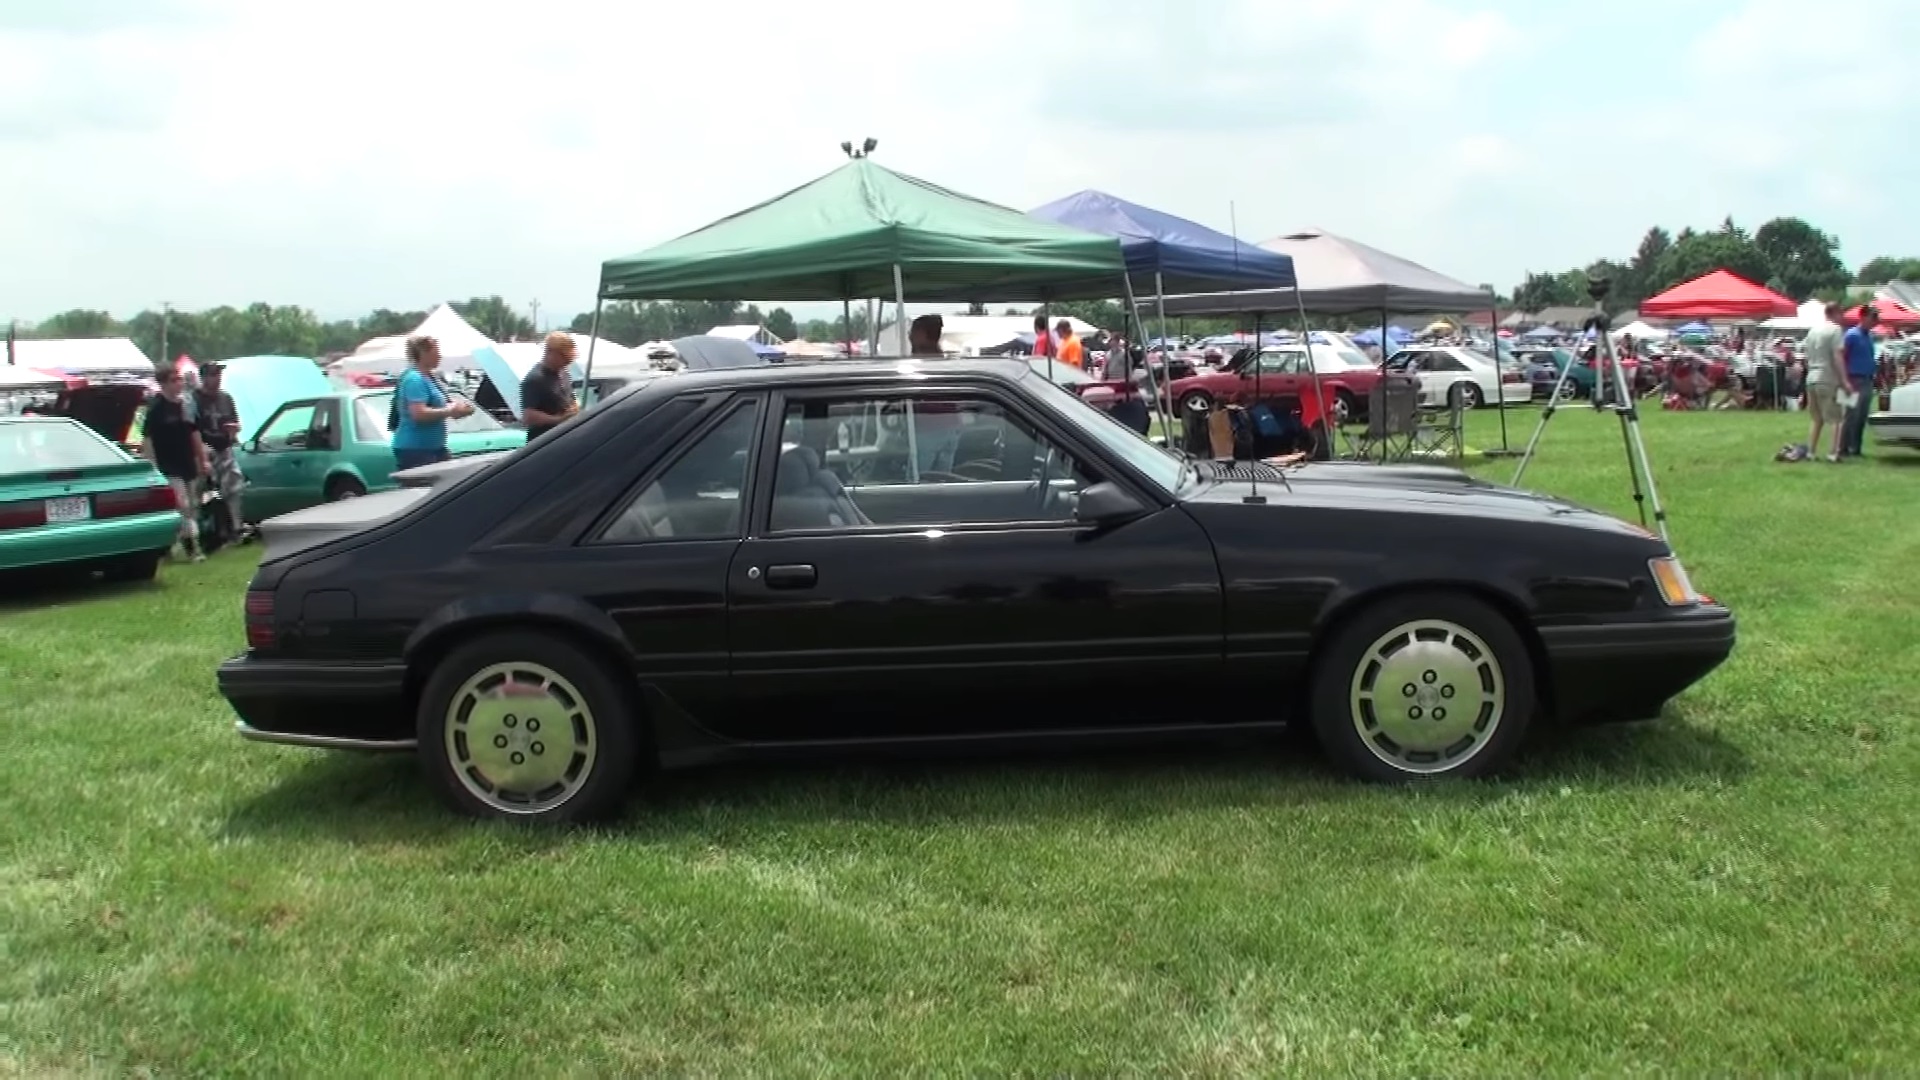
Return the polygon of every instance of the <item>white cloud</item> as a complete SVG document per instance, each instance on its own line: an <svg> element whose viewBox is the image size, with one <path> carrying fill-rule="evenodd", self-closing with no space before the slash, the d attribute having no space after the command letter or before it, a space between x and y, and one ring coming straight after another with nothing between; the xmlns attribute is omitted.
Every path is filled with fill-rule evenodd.
<svg viewBox="0 0 1920 1080"><path fill-rule="evenodd" d="M1514 282L1523 270L1625 254L1648 224L1714 224L1725 214L1805 213L1834 230L1897 194L1872 157L1843 141L1881 124L1875 150L1895 137L1893 38L1852 33L1873 12L1895 23L1892 3L1839 1L1816 15L1765 0L1732 10L1703 34L1648 43L1644 29L1595 50L1537 5L1516 0L1207 0L977 0L961 9L866 0L713 0L703 5L612 5L593 0L343 0L327 4L0 0L0 205L25 209L0 216L0 297L23 319L74 306L298 302L338 315L494 291L560 315L589 306L600 260L641 249L800 184L838 164L841 139L880 138L879 161L969 193L1025 208L1091 186L1257 239L1311 224L1333 228L1472 281ZM1809 61L1804 41L1813 29L1833 36L1832 63ZM1590 132L1605 139L1601 162L1579 141Z"/></svg>

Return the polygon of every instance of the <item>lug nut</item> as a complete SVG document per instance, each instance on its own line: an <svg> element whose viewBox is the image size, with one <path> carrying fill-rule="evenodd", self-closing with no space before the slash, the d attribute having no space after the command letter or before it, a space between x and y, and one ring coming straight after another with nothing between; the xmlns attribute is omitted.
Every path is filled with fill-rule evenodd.
<svg viewBox="0 0 1920 1080"><path fill-rule="evenodd" d="M508 745L508 738L503 734L497 734L493 741L496 748L505 749Z"/></svg>
<svg viewBox="0 0 1920 1080"><path fill-rule="evenodd" d="M529 717L526 721L526 730L529 732L538 732L540 729L540 723L537 718Z"/></svg>
<svg viewBox="0 0 1920 1080"><path fill-rule="evenodd" d="M511 763L516 766L524 764L525 760L525 755L517 751L510 756Z"/></svg>
<svg viewBox="0 0 1920 1080"><path fill-rule="evenodd" d="M514 714L507 714L504 718L504 726L511 728L517 726L518 720Z"/></svg>
<svg viewBox="0 0 1920 1080"><path fill-rule="evenodd" d="M1408 711L1408 719L1417 720L1421 719L1423 711L1419 706L1413 706Z"/></svg>
<svg viewBox="0 0 1920 1080"><path fill-rule="evenodd" d="M536 740L532 742L529 748L532 753L537 756L544 754L544 746L542 742Z"/></svg>

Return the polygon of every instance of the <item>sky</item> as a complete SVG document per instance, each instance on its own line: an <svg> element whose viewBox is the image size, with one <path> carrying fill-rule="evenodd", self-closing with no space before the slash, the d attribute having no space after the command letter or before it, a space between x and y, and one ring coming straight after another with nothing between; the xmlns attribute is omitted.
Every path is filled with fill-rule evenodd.
<svg viewBox="0 0 1920 1080"><path fill-rule="evenodd" d="M841 140L878 139L877 163L1022 210L1091 187L1257 241L1312 226L1347 235L1469 282L1509 289L1527 273L1628 256L1649 225L1709 227L1794 213L1838 236L1849 267L1878 255L1920 255L1920 220L1898 196L1914 190L1920 155L1903 132L1899 1L1621 0L1602 6L1530 0L971 0L965 6L853 0L711 0L698 4L466 0L0 0L0 319L36 320L62 310L299 303L330 319L496 293L554 323L591 308L600 262L649 247L806 182L842 163Z"/></svg>

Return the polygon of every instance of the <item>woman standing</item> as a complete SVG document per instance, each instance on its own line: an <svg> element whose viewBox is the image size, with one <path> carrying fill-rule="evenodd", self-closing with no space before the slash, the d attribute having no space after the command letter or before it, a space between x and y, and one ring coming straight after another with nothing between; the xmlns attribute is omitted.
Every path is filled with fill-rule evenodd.
<svg viewBox="0 0 1920 1080"><path fill-rule="evenodd" d="M446 419L464 417L473 413L472 405L464 401L450 404L446 395L432 374L441 362L437 341L430 337L414 337L407 342L407 354L410 366L402 375L396 388L394 429L391 442L398 471L448 460Z"/></svg>

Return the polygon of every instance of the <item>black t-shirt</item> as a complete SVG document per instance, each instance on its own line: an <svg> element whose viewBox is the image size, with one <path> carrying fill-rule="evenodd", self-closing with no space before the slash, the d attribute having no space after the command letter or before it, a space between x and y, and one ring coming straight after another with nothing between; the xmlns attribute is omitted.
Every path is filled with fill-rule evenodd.
<svg viewBox="0 0 1920 1080"><path fill-rule="evenodd" d="M573 398L571 383L567 380L565 371L553 371L544 364L538 364L524 377L521 386L521 403L523 414L529 409L555 416L565 413ZM527 440L532 441L558 425L538 425L527 423Z"/></svg>
<svg viewBox="0 0 1920 1080"><path fill-rule="evenodd" d="M193 437L197 430L195 409L190 399L172 400L161 394L156 394L149 399L143 426L144 437L151 443L157 468L166 477L185 480L197 479L199 475L198 461L193 446Z"/></svg>
<svg viewBox="0 0 1920 1080"><path fill-rule="evenodd" d="M210 450L218 451L232 448L233 441L226 429L227 424L238 423L237 408L231 396L225 391L208 391L202 390L195 393L198 427L203 441Z"/></svg>

